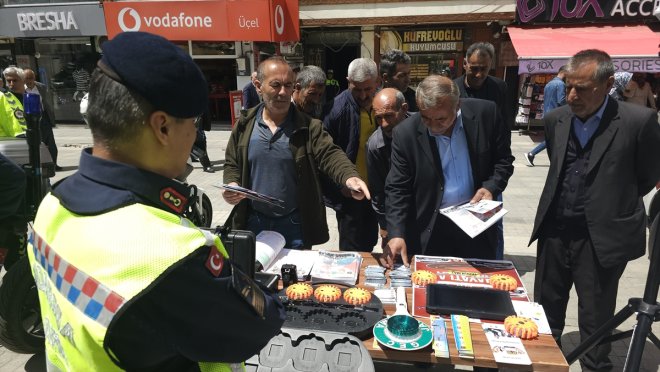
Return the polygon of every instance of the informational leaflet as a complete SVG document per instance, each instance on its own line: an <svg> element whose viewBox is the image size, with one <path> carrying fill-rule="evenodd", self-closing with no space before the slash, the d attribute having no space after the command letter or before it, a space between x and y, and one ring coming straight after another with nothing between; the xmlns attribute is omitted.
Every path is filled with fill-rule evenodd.
<svg viewBox="0 0 660 372"><path fill-rule="evenodd" d="M451 220L469 236L473 238L480 234L502 218L508 211L502 207L502 202L490 200L482 200L474 204L466 203L441 209L439 212Z"/></svg>
<svg viewBox="0 0 660 372"><path fill-rule="evenodd" d="M495 361L498 363L502 363L522 365L531 365L532 363L520 338L514 336L509 334L505 331L504 324L481 323L490 347L493 353Z"/></svg>
<svg viewBox="0 0 660 372"><path fill-rule="evenodd" d="M472 259L466 259L454 257L416 255L414 259L413 267L415 271L420 270L426 270L435 273L438 278L436 283L486 288L493 288L490 279L493 274L501 274L512 277L517 283L517 288L509 293L513 302L520 301L528 302L529 300L526 290L515 267L511 261ZM429 315L426 310L426 286L413 285L413 291L412 312L413 316L429 318Z"/></svg>
<svg viewBox="0 0 660 372"><path fill-rule="evenodd" d="M357 281L360 269L362 258L358 252L341 252L319 251L317 259L312 269L311 275L313 283L322 282L334 282L349 285L355 285Z"/></svg>
<svg viewBox="0 0 660 372"><path fill-rule="evenodd" d="M265 272L276 274L281 274L281 265L288 264L295 264L296 268L298 280L304 281L309 279L309 275L316 259L318 255L318 251L310 251L292 250L284 248L285 242L284 236L277 232L265 230L256 235L256 245L255 258L257 262Z"/></svg>
<svg viewBox="0 0 660 372"><path fill-rule="evenodd" d="M543 307L539 304L535 302L513 301L513 305L517 315L521 317L531 318L538 326L538 332L541 334L550 334L552 333L546 316Z"/></svg>
<svg viewBox="0 0 660 372"><path fill-rule="evenodd" d="M284 208L284 201L264 194L259 193L255 191L239 186L235 185L221 184L213 184L213 186L244 195L249 199L260 202L262 202L273 205L280 208Z"/></svg>

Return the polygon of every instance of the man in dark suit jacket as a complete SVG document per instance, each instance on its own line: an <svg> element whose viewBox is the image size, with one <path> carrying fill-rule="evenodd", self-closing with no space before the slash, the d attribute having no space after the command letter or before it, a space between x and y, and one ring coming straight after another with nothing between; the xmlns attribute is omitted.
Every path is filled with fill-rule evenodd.
<svg viewBox="0 0 660 372"><path fill-rule="evenodd" d="M423 80L418 87L416 99L420 111L404 121L394 129L392 145L391 166L386 183L386 217L390 241L384 251L387 266L391 265L396 255L401 255L404 263L408 265L408 254L447 255L491 259L495 257L496 233L494 226L472 239L446 217L439 215L439 208L467 201L492 200L503 192L513 172L513 159L510 147L510 132L505 128L494 102L472 99L459 99L458 87L450 79L435 74Z"/></svg>
<svg viewBox="0 0 660 372"><path fill-rule="evenodd" d="M578 321L582 341L614 315L618 283L628 261L643 256L645 249L645 214L641 197L648 192L660 178L660 128L654 111L607 98L614 81L614 67L610 58L604 51L586 50L578 53L569 60L566 78L566 94L567 104L548 113L544 118L550 166L538 208L530 244L537 239L537 269L535 279L535 300L543 305L554 337L559 341L563 330L570 289L574 284L579 298ZM613 367L608 357L610 344L594 347L580 360L584 370L609 370Z"/></svg>
<svg viewBox="0 0 660 372"><path fill-rule="evenodd" d="M504 125L508 126L509 114L506 109L513 106L510 97L507 96L507 85L505 81L496 77L489 75L495 55L495 50L492 44L485 42L478 42L469 46L466 52L466 56L463 62L463 67L465 71L464 75L458 77L454 80L460 91L460 98L476 98L488 100L495 102L503 120Z"/></svg>
<svg viewBox="0 0 660 372"><path fill-rule="evenodd" d="M255 81L257 77L257 73L255 70L251 75L251 81L244 86L242 90L243 104L242 109L247 110L258 105L260 102L260 97L255 86Z"/></svg>

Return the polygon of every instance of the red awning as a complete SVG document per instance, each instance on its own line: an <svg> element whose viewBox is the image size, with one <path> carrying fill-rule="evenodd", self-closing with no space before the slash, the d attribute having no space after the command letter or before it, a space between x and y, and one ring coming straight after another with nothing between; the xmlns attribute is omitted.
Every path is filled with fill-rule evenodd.
<svg viewBox="0 0 660 372"><path fill-rule="evenodd" d="M660 35L655 33L646 26L618 26L552 27L508 27L509 34L519 59L519 73L548 73L557 72L560 66L566 63L569 57L581 50L588 49L600 49L611 55L618 71L643 72L660 72L660 58L658 58Z"/></svg>

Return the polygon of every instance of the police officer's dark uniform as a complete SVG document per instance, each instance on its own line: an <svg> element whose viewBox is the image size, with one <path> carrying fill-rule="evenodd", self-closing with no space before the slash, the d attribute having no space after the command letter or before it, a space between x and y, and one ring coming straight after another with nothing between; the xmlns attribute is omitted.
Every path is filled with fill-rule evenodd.
<svg viewBox="0 0 660 372"><path fill-rule="evenodd" d="M216 237L193 226L191 222L180 216L193 193L191 188L159 174L92 155L92 148L82 152L78 172L55 185L52 193L45 198L35 220L29 255L39 291L46 332L47 363L50 369L74 369L86 368L108 370L121 369L147 371L233 371L241 369L240 363L256 353L278 332L285 318L285 312L277 297L259 289L256 283L239 275ZM192 94L204 89L206 83L189 56L182 56L163 38L144 33L122 33L104 45L104 57L99 63L100 71L143 97L158 110L162 110L175 117L190 118L200 114L206 105L206 93ZM92 260L82 261L79 256L86 255L80 241L91 242ZM189 93L171 102L169 86ZM71 225L91 227L71 234ZM98 264L93 261L95 255L107 261ZM149 272L148 280L135 269ZM89 308L95 299L101 308ZM158 71L158 76L147 76L149 71ZM85 292L90 297L81 305ZM109 270L122 276L104 274ZM140 238L140 233L147 230L151 232ZM170 81L153 82L161 77ZM102 225L106 218L112 223ZM90 107L95 98L90 95ZM153 269L157 264L164 270Z"/></svg>

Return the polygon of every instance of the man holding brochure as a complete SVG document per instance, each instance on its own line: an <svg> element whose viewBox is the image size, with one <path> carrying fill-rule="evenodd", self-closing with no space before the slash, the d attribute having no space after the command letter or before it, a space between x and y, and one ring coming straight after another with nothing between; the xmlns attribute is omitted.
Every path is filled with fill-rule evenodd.
<svg viewBox="0 0 660 372"><path fill-rule="evenodd" d="M472 239L449 219L440 215L439 209L468 202L475 203L481 200L492 200L503 192L513 171L510 134L503 122L496 106L493 102L471 98L459 99L459 91L455 83L445 77L434 75L424 79L417 88L416 99L420 112L410 117L394 129L392 145L391 168L386 181L386 218L390 240L384 251L382 264L391 267L397 255L401 255L404 264L409 266L409 256L419 254L471 258L494 259L496 251L496 228L492 226Z"/></svg>
<svg viewBox="0 0 660 372"><path fill-rule="evenodd" d="M328 241L329 235L319 179L319 171L338 184L344 185L351 191L352 197L358 200L365 198L370 199L369 191L365 183L361 180L355 167L323 128L321 122L298 111L291 101L295 80L294 73L286 61L278 56L263 61L258 67L255 84L264 102L240 115L227 144L224 178L224 184L241 186L259 193L283 201L277 205L252 200L241 202L246 197L244 193L224 190L223 197L229 204L237 205L232 221L233 229L247 229L257 234L264 230L274 230L285 236L287 248L304 249Z"/></svg>

